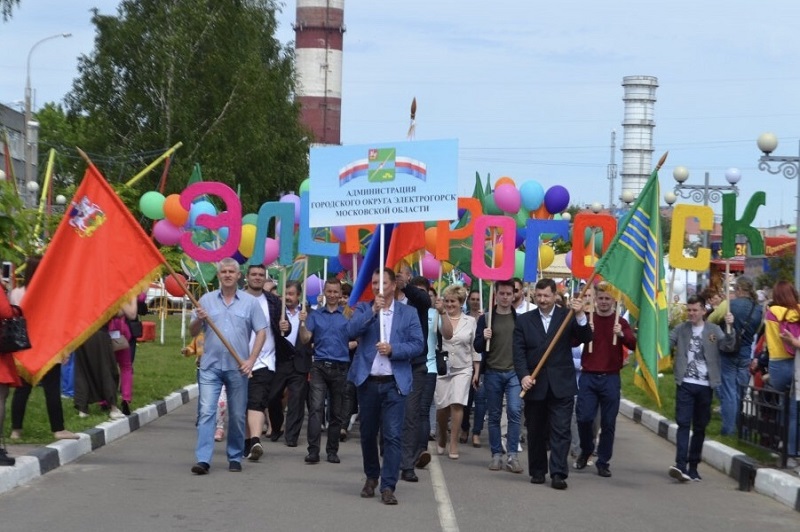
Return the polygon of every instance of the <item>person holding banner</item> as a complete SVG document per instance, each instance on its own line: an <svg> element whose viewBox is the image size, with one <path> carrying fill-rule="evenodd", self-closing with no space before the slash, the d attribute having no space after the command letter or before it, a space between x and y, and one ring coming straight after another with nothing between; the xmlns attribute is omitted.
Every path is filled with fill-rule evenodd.
<svg viewBox="0 0 800 532"><path fill-rule="evenodd" d="M594 287L595 313L591 322L593 350L589 351L588 346L584 345L581 362L581 371L579 379L576 412L581 451L576 462L576 469L584 469L595 449L593 425L599 408L601 428L596 465L599 477L611 477L609 463L613 452L616 418L619 410L621 385L620 372L623 366L623 346L633 351L636 347L636 338L628 322L615 312L617 303L610 291L611 287L604 281Z"/></svg>
<svg viewBox="0 0 800 532"><path fill-rule="evenodd" d="M241 276L239 265L233 258L224 258L218 265L218 276L220 288L203 295L194 311L189 330L193 337L203 331L205 340L204 351L198 370L199 401L195 454L197 462L190 470L197 475L204 475L209 472L214 446L214 435L216 424L217 403L222 385L226 387L228 399L229 427L227 437L227 456L229 463L229 471L240 472L245 440L245 433L248 381L266 338L267 320L257 300L249 294L239 290L237 284ZM238 355L249 353L249 357L239 364L225 346L228 341ZM256 333L252 348L248 348L251 331ZM225 340L216 334L215 327L224 335ZM209 323L209 319L215 323L214 327Z"/></svg>
<svg viewBox="0 0 800 532"><path fill-rule="evenodd" d="M345 395L347 376L350 365L347 320L343 308L340 304L342 297L341 283L338 279L333 278L325 280L324 291L325 304L308 314L305 309L300 311L300 326L299 339L304 344L314 343L314 359L310 370L308 408L309 412L307 433L308 453L304 463L311 464L319 463L322 425L324 420L324 408L326 395L330 397L331 417L327 429L326 455L328 463L340 464L338 453L341 430L345 426Z"/></svg>
<svg viewBox="0 0 800 532"><path fill-rule="evenodd" d="M372 288L376 296L372 304L360 303L356 308L347 326L349 338L358 340L358 346L347 378L356 385L361 423L360 430L363 464L366 480L361 492L363 498L375 497L375 489L379 487L383 504L396 505L398 501L394 494L400 471L402 436L406 397L412 388L412 374L410 360L422 352L425 342L417 313L412 307L395 302L396 278L393 270L387 268L373 272ZM381 466L378 450L378 431L380 425L384 446L383 463Z"/></svg>
<svg viewBox="0 0 800 532"><path fill-rule="evenodd" d="M513 335L514 366L525 396L524 412L529 443L528 453L529 471L532 484L545 484L545 475L549 469L552 489L563 490L567 488L568 467L567 462L571 438L570 425L577 385L571 349L571 343L589 343L592 339L592 334L581 298L572 298L570 306L574 316L567 322L568 310L555 306L556 285L554 280L545 278L536 282L534 294L537 309L518 315ZM536 379L532 379L531 374L552 342L554 344ZM547 455L547 440L549 436L550 450L549 465ZM563 326L562 334L557 338L556 333Z"/></svg>

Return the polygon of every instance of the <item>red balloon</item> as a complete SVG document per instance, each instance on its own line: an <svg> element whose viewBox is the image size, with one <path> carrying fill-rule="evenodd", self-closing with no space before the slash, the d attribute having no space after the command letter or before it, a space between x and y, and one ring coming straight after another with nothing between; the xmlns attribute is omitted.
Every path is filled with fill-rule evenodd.
<svg viewBox="0 0 800 532"><path fill-rule="evenodd" d="M185 291L181 287L172 275L168 275L165 279L164 285L167 292L171 295L176 297L180 297L185 295ZM185 276L179 273L177 274L186 286L187 280Z"/></svg>

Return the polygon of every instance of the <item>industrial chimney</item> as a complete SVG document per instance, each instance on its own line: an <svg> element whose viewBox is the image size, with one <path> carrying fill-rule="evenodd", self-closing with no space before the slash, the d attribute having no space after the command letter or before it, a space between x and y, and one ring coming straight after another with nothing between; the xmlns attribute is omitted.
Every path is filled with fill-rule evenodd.
<svg viewBox="0 0 800 532"><path fill-rule="evenodd" d="M622 150L623 158L621 176L621 191L632 191L637 198L652 172L653 136L653 130L655 126L654 115L655 92L658 85L657 77L647 76L625 76L623 80L625 109L623 123L623 141Z"/></svg>
<svg viewBox="0 0 800 532"><path fill-rule="evenodd" d="M296 70L298 77L297 98L301 106L301 121L314 133L313 143L340 145L341 114L343 35L345 31L343 9L345 0L297 0L295 29L296 55Z"/></svg>

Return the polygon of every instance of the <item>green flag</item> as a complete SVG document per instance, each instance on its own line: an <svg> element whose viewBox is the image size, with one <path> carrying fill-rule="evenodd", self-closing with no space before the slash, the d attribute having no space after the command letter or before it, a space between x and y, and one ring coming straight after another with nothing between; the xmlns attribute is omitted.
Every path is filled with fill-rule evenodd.
<svg viewBox="0 0 800 532"><path fill-rule="evenodd" d="M659 204L659 197L658 164L635 203L622 220L618 231L605 253L595 266L595 273L601 276L618 291L630 313L638 322L637 346L635 353L636 366L634 383L645 391L660 405L657 382L659 367L669 357L668 318L663 261L662 237Z"/></svg>

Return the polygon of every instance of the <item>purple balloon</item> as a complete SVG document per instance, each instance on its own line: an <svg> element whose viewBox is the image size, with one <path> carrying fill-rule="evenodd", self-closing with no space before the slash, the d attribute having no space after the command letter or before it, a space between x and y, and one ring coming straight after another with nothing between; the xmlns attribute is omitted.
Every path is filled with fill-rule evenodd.
<svg viewBox="0 0 800 532"><path fill-rule="evenodd" d="M569 205L570 197L569 193L566 188L560 185L555 185L546 191L544 201L547 211L551 214L555 214L560 213L566 209Z"/></svg>
<svg viewBox="0 0 800 532"><path fill-rule="evenodd" d="M248 258L243 256L238 250L230 257L237 261L237 263L241 265L247 262Z"/></svg>
<svg viewBox="0 0 800 532"><path fill-rule="evenodd" d="M526 227L516 228L515 245L515 249L518 249L524 243L526 236Z"/></svg>
<svg viewBox="0 0 800 532"><path fill-rule="evenodd" d="M353 271L353 254L339 254L338 259L343 268L349 271ZM364 257L360 254L356 254L357 263L359 268L363 262Z"/></svg>
<svg viewBox="0 0 800 532"><path fill-rule="evenodd" d="M183 233L183 229L175 226L165 218L156 222L153 227L153 235L156 240L163 245L167 246L171 246L179 244Z"/></svg>
<svg viewBox="0 0 800 532"><path fill-rule="evenodd" d="M340 243L346 241L346 231L345 226L334 226L330 228L332 233Z"/></svg>
<svg viewBox="0 0 800 532"><path fill-rule="evenodd" d="M567 268L572 269L572 251L570 251L566 253L565 259L565 263L567 267Z"/></svg>
<svg viewBox="0 0 800 532"><path fill-rule="evenodd" d="M316 302L316 297L321 293L322 289L322 280L315 274L310 274L305 281L306 293L307 298L313 298L313 301Z"/></svg>
<svg viewBox="0 0 800 532"><path fill-rule="evenodd" d="M301 202L299 197L295 194L286 194L280 198L279 202L290 203L294 205L294 221L295 225L300 224L300 208Z"/></svg>

